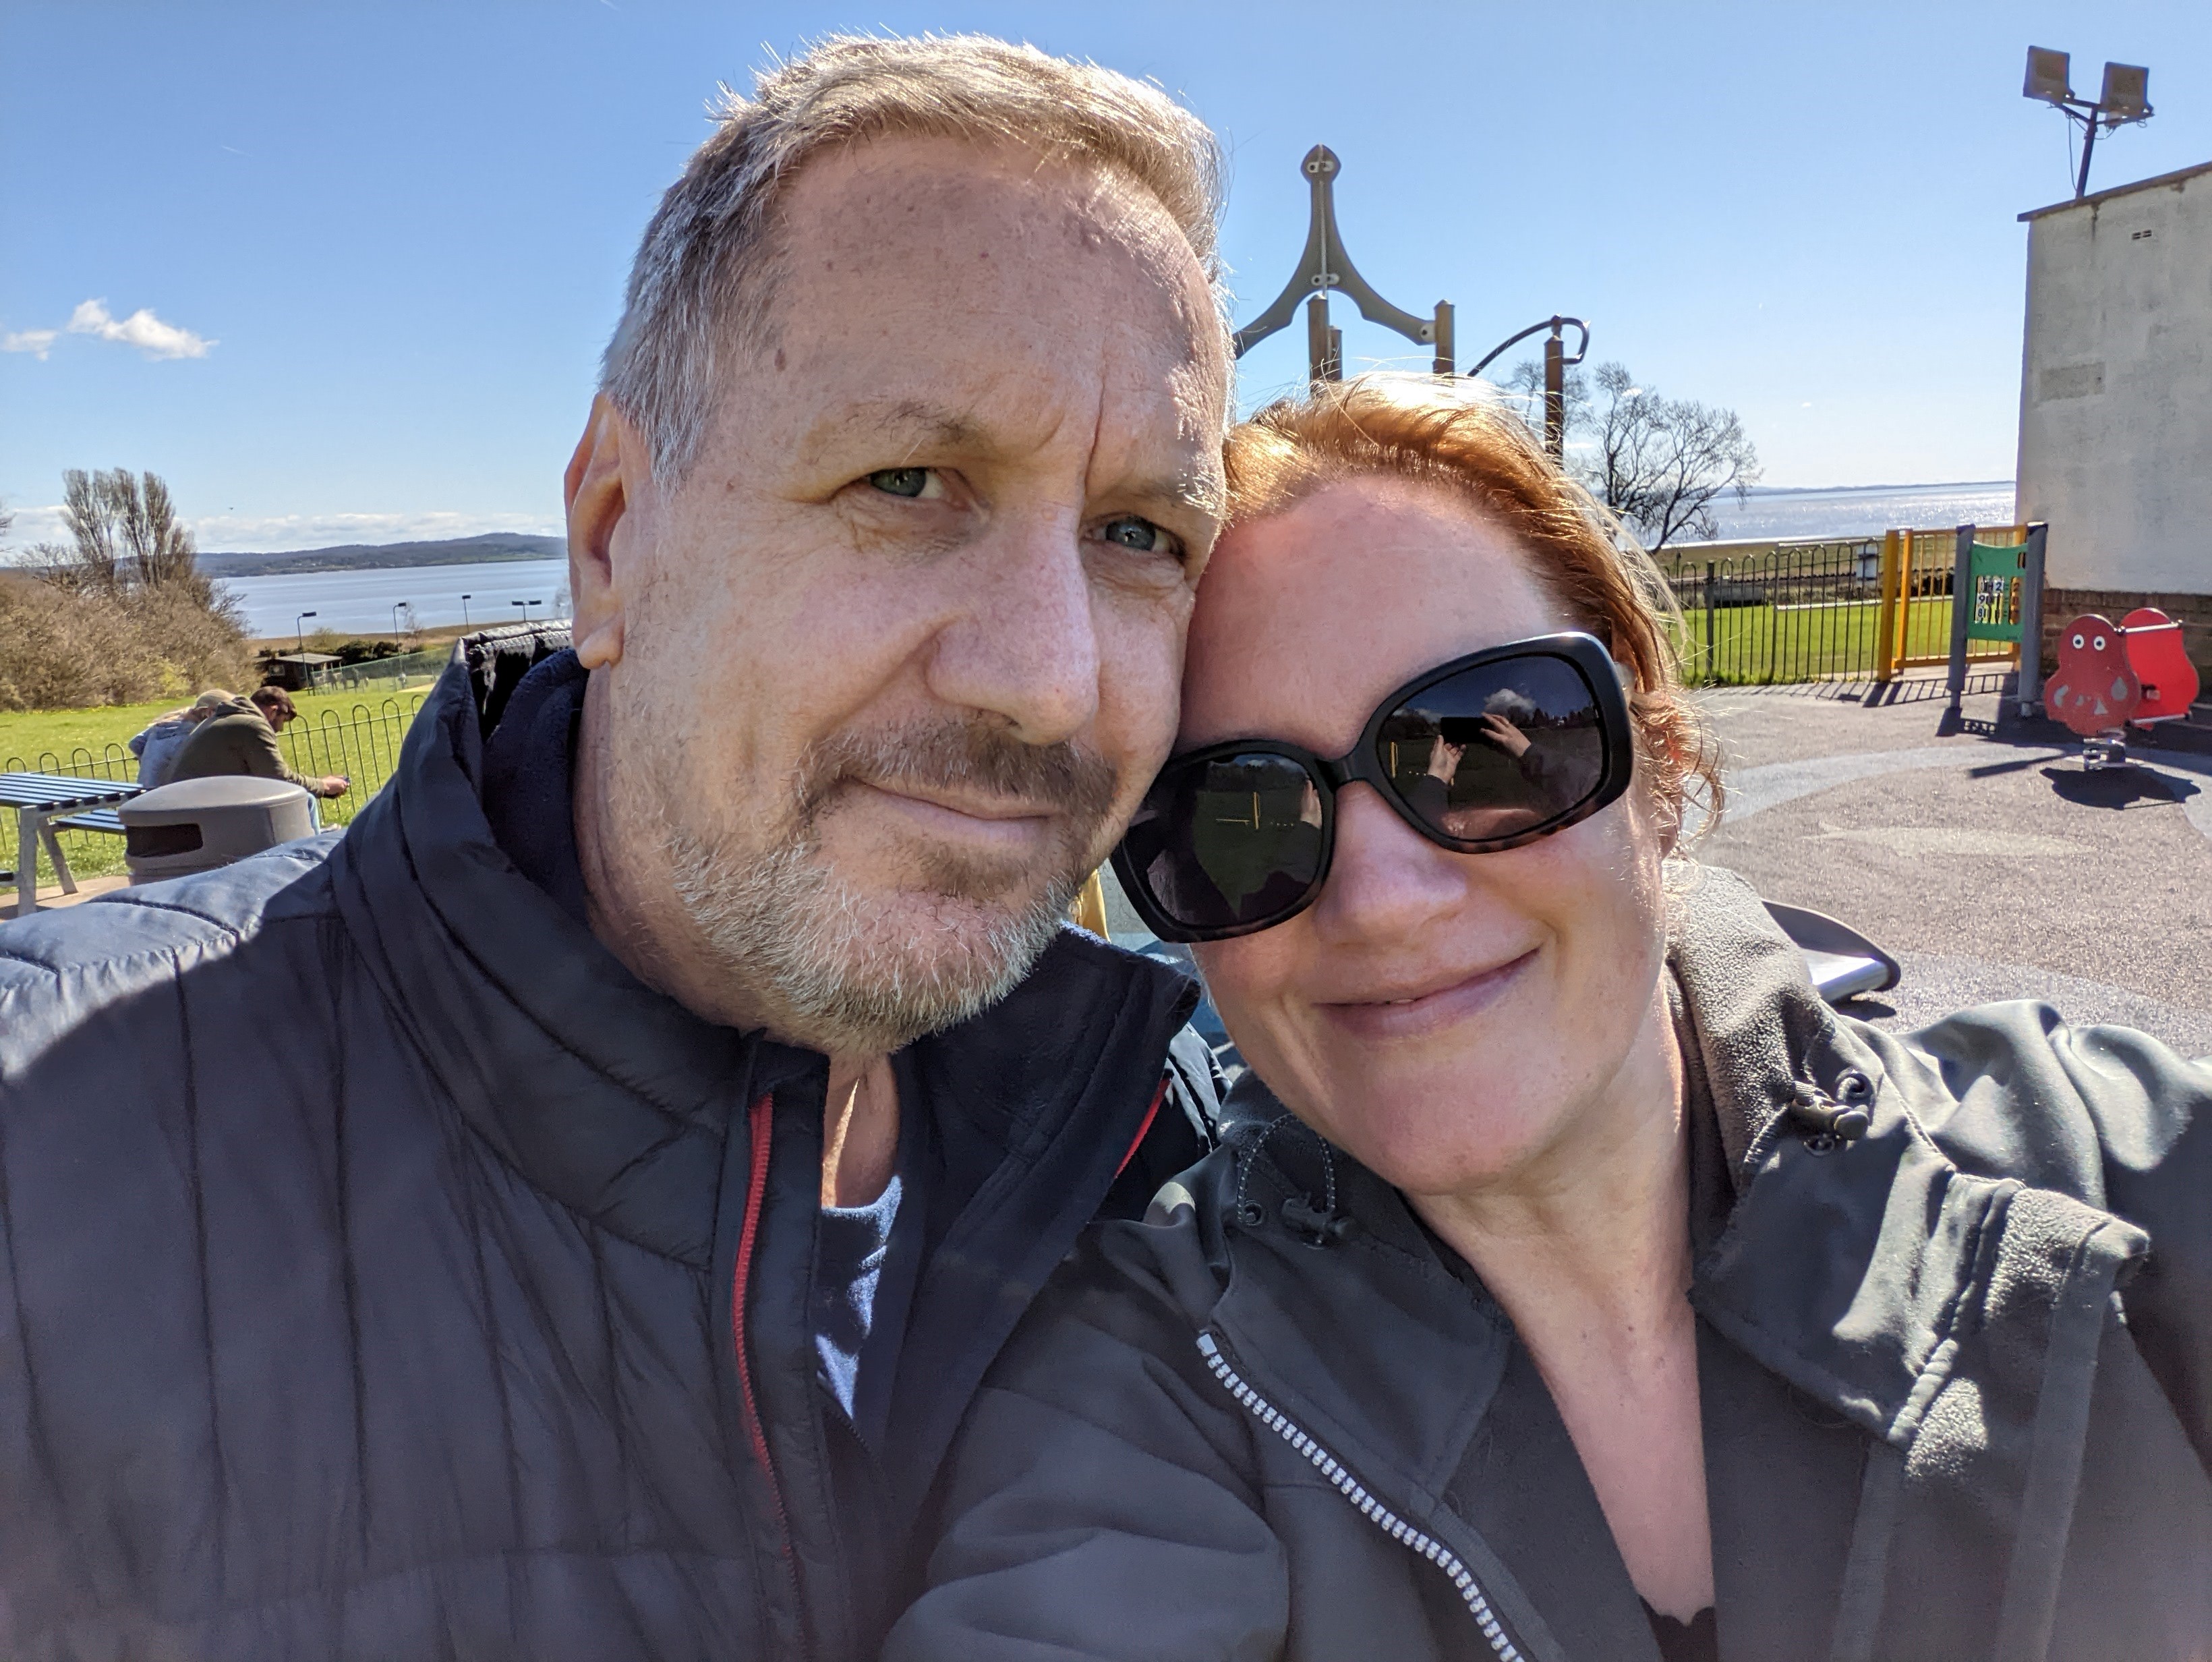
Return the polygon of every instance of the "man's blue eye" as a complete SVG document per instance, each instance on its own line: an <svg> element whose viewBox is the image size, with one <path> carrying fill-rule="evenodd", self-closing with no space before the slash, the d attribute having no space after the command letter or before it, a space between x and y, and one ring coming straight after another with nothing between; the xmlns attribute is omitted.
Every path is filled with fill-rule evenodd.
<svg viewBox="0 0 2212 1662"><path fill-rule="evenodd" d="M928 482L928 470L917 467L904 467L878 471L867 476L870 485L888 494L908 498L916 498L921 496Z"/></svg>
<svg viewBox="0 0 2212 1662"><path fill-rule="evenodd" d="M1148 521L1134 515L1126 515L1109 521L1101 530L1105 540L1134 551L1174 553L1174 539L1162 528Z"/></svg>

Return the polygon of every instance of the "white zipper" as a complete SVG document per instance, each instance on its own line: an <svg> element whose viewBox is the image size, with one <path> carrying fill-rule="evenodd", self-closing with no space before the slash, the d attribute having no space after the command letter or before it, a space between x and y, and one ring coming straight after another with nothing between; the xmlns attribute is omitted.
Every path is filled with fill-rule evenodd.
<svg viewBox="0 0 2212 1662"><path fill-rule="evenodd" d="M1209 1370L1238 1403L1303 1456L1368 1519L1394 1539L1418 1553L1443 1571L1450 1579L1499 1662L1524 1662L1520 1653L1504 1631L1471 1569L1443 1543L1402 1519L1367 1489L1340 1460L1259 1394L1233 1370L1210 1333L1200 1332L1196 1342Z"/></svg>

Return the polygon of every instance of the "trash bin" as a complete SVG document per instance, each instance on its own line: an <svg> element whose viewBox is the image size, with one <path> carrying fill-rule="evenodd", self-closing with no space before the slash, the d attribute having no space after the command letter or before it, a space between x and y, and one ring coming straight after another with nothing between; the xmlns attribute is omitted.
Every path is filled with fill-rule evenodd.
<svg viewBox="0 0 2212 1662"><path fill-rule="evenodd" d="M189 779L149 790L120 805L116 811L125 828L126 860L133 886L216 868L268 848L308 836L315 831L311 799L305 788L289 782L246 776L221 776Z"/></svg>

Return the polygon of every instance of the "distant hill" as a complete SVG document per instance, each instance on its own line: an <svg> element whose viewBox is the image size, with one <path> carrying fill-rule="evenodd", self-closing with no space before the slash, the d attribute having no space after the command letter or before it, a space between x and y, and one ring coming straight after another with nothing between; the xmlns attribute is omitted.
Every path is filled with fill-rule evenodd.
<svg viewBox="0 0 2212 1662"><path fill-rule="evenodd" d="M270 552L202 551L198 557L201 569L211 577L243 577L325 570L539 560L567 557L565 537L497 533L461 539L376 545L347 545L309 550Z"/></svg>

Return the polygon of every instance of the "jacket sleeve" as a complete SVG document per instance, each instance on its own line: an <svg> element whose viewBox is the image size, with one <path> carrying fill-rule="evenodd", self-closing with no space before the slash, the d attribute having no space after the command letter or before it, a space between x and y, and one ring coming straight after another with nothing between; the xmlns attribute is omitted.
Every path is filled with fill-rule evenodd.
<svg viewBox="0 0 2212 1662"><path fill-rule="evenodd" d="M1188 1212L1182 1226L1103 1225L1054 1278L979 1393L952 1454L939 1533L927 1561L926 1591L899 1622L883 1652L886 1662L1034 1662L1082 1658L1146 1662L1255 1662L1280 1655L1290 1609L1285 1554L1261 1514L1249 1423L1208 1376L1195 1348L1196 1327L1170 1292L1153 1256L1160 1237L1196 1252Z"/></svg>
<svg viewBox="0 0 2212 1662"><path fill-rule="evenodd" d="M2109 1209L2147 1231L2150 1253L2122 1294L2129 1329L2208 1470L2212 1471L2212 1057L2189 1061L2141 1032L2118 1027L2061 1028L2052 1034L2053 1047L2096 1124Z"/></svg>
<svg viewBox="0 0 2212 1662"><path fill-rule="evenodd" d="M259 724L259 730L244 735L236 741L246 761L246 770L255 776L276 779L301 786L314 794L317 781L293 771L284 756L276 733L264 724Z"/></svg>

